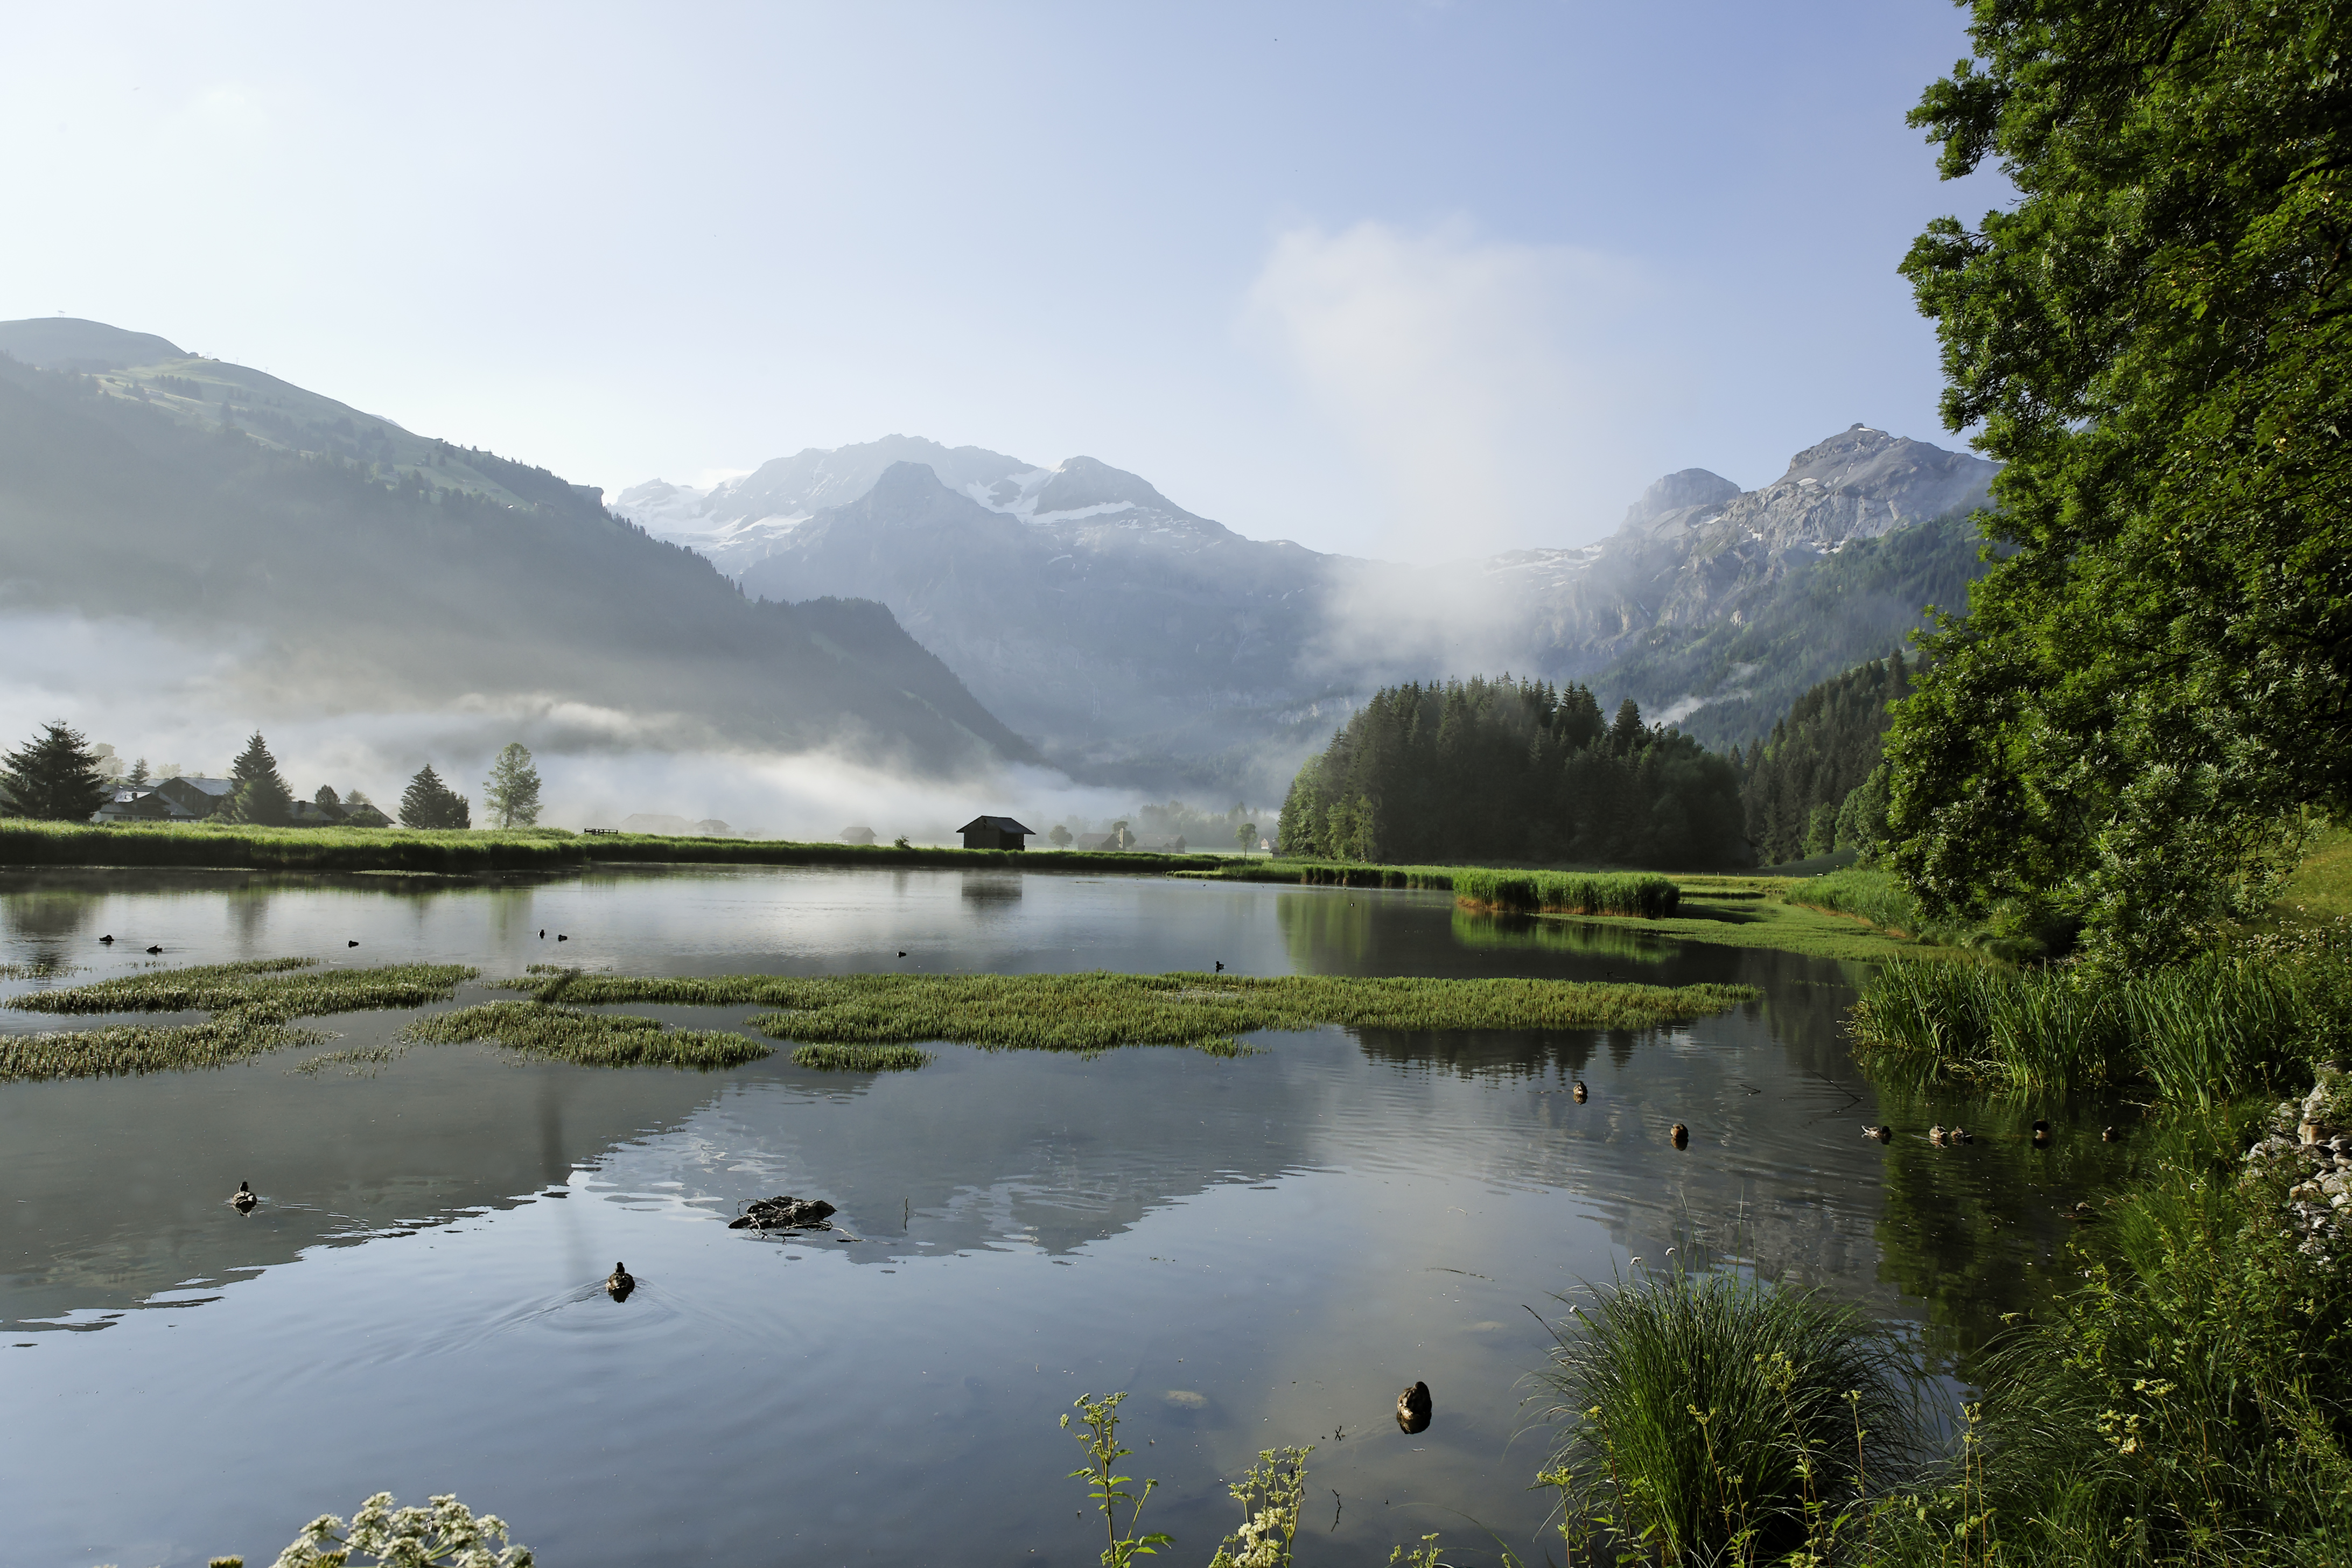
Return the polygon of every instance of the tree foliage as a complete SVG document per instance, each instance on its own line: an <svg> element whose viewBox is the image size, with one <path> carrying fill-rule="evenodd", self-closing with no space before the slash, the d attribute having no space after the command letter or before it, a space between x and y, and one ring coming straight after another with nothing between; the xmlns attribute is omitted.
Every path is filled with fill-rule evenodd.
<svg viewBox="0 0 2352 1568"><path fill-rule="evenodd" d="M1768 739L1754 745L1742 759L1747 831L1760 863L1781 864L1839 847L1863 847L1857 839L1867 835L1843 808L1869 782L1881 759L1884 736L1890 721L1889 705L1907 694L1912 667L1898 651L1888 658L1873 661L1821 683L1799 697Z"/></svg>
<svg viewBox="0 0 2352 1568"><path fill-rule="evenodd" d="M1380 690L1296 777L1281 814L1280 846L1285 854L1344 859L1438 863L1484 859L1675 866L1737 864L1745 858L1738 773L1732 763L1674 731L1646 726L1631 700L1607 722L1590 689L1507 679L1404 685Z"/></svg>
<svg viewBox="0 0 2352 1568"><path fill-rule="evenodd" d="M58 720L45 725L26 745L0 758L0 796L10 815L47 820L79 820L89 818L108 798L108 785L97 755L84 736Z"/></svg>
<svg viewBox="0 0 2352 1568"><path fill-rule="evenodd" d="M261 733L256 731L231 767L232 790L218 814L223 821L268 826L285 826L292 817L293 795L278 770Z"/></svg>
<svg viewBox="0 0 2352 1568"><path fill-rule="evenodd" d="M470 827L470 807L467 798L451 792L428 763L414 776L404 792L400 805L399 820L406 827L417 829L461 829Z"/></svg>
<svg viewBox="0 0 2352 1568"><path fill-rule="evenodd" d="M530 752L519 742L510 742L502 749L493 763L489 777L484 784L486 812L495 826L503 828L535 826L541 808L541 779L533 764Z"/></svg>
<svg viewBox="0 0 2352 1568"><path fill-rule="evenodd" d="M1937 665L1899 716L1889 742L1893 862L1931 913L1974 915L2004 898L2041 901L2085 921L2085 952L2107 963L2177 955L2219 919L2259 903L2298 845L2305 813L2352 805L2352 461L2344 438L2351 420L2352 9L2321 0L1977 0L1971 31L1975 58L1930 88L1916 112L1953 177L1995 159L2021 198L1969 230L1950 217L1929 226L1903 266L1943 343L1946 423L2006 462L1989 532L2010 551L1929 643Z"/></svg>

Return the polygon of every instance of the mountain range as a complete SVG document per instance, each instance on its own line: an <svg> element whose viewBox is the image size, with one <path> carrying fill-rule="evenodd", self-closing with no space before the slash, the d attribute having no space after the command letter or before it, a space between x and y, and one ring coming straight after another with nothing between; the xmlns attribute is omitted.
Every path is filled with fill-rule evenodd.
<svg viewBox="0 0 2352 1568"><path fill-rule="evenodd" d="M834 598L789 605L748 595L698 554L658 540L604 507L600 491L492 454L434 439L248 368L186 354L166 340L92 322L56 318L0 324L0 609L155 628L212 676L224 702L258 724L273 713L337 711L483 713L534 743L592 750L831 750L931 774L1036 756L877 603Z"/></svg>
<svg viewBox="0 0 2352 1568"><path fill-rule="evenodd" d="M1507 670L1589 683L1611 704L1624 696L1715 745L1759 736L1797 690L1899 644L1928 602L1958 606L1978 565L1979 537L1961 519L1987 502L1995 464L1857 424L1795 455L1782 476L1755 491L1699 468L1664 476L1633 503L1616 534L1584 547L1521 551L1436 567L1410 567L1245 538L1170 500L1143 478L1082 456L1046 468L1004 454L905 436L781 458L708 489L652 481L622 491L614 508L657 537L701 552L757 597L855 596L880 601L1001 717L1066 767L1137 782L1270 793L1370 689L1395 680Z"/></svg>

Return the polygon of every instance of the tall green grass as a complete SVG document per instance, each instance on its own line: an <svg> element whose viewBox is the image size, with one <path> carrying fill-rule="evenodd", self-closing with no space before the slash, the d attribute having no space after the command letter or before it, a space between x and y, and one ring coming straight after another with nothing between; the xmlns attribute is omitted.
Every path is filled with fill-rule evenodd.
<svg viewBox="0 0 2352 1568"><path fill-rule="evenodd" d="M10 818L0 821L0 866L179 867L330 871L392 870L454 875L520 870L563 871L598 863L683 863L732 865L958 868L1003 867L1035 870L1146 872L1216 869L1232 858L1209 854L1167 855L1064 851L1026 852L632 835L580 835L555 828L464 831L344 828L271 828L242 825L55 823Z"/></svg>
<svg viewBox="0 0 2352 1568"><path fill-rule="evenodd" d="M424 1043L489 1042L522 1056L593 1066L665 1066L707 1069L730 1067L772 1055L772 1047L732 1031L675 1029L649 1017L594 1013L534 1002L496 1002L425 1016L408 1026L403 1037Z"/></svg>
<svg viewBox="0 0 2352 1568"><path fill-rule="evenodd" d="M1297 976L1265 978L1192 973L1145 975L1097 972L1075 974L637 977L572 973L505 982L509 988L530 991L542 1004L752 1005L770 1009L750 1021L769 1037L805 1045L905 1045L940 1040L990 1047L1095 1052L1131 1045L1191 1046L1229 1055L1238 1034L1262 1029L1303 1029L1328 1025L1406 1030L1650 1028L1727 1010L1759 994L1749 987L1705 984L1675 988L1631 984L1580 984L1529 979L1460 979Z"/></svg>
<svg viewBox="0 0 2352 1568"><path fill-rule="evenodd" d="M1550 1415L1570 1425L1553 1468L1566 1473L1568 1507L1603 1522L1635 1559L1667 1563L1771 1563L1803 1548L1826 1556L1869 1498L1909 1478L1923 1452L1916 1363L1894 1332L1858 1309L1834 1304L1819 1293L1717 1272L1675 1270L1601 1289L1591 1310L1578 1305L1541 1379L1559 1401Z"/></svg>
<svg viewBox="0 0 2352 1568"><path fill-rule="evenodd" d="M2352 1045L2352 969L2337 952L2239 948L2212 952L2180 966L2118 978L2060 966L2020 970L1914 963L1887 965L1866 984L1852 1026L1863 1057L1925 1077L1967 1080L2004 1091L2068 1091L2147 1085L2165 1099L2210 1107L2246 1093L2270 1091L2308 1076L2307 1064Z"/></svg>

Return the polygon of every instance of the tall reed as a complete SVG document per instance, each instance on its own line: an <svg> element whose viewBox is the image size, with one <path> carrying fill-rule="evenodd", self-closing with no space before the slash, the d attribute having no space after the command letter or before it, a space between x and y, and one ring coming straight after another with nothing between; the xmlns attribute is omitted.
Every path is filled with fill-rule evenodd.
<svg viewBox="0 0 2352 1568"><path fill-rule="evenodd" d="M1852 1025L1861 1054L1927 1077L1969 1080L2007 1091L2069 1091L2147 1084L2166 1099L2209 1107L2241 1094L2270 1091L2298 1080L2305 1063L2341 1049L2352 1033L2352 971L2336 952L2224 949L2176 967L2124 976L2071 968L2013 970L1913 963L1885 966L1865 987Z"/></svg>

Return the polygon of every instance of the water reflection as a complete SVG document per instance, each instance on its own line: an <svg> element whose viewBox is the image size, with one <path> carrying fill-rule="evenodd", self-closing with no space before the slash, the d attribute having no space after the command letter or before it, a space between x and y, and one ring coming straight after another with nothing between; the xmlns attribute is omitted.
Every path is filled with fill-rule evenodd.
<svg viewBox="0 0 2352 1568"><path fill-rule="evenodd" d="M781 1055L724 1074L572 1069L470 1047L411 1048L370 1078L289 1072L301 1052L208 1073L0 1088L14 1204L0 1206L1 1310L0 1394L19 1409L72 1401L73 1423L0 1433L0 1468L26 1479L15 1538L28 1560L154 1561L275 1547L319 1510L388 1485L405 1497L456 1486L554 1561L636 1562L650 1543L708 1559L867 1554L956 1563L1073 1554L1057 1416L1077 1392L1127 1388L1168 1527L1202 1553L1230 1526L1222 1480L1269 1443L1320 1441L1316 1480L1343 1494L1328 1551L1359 1557L1441 1525L1429 1510L1459 1507L1522 1542L1537 1533L1530 1444L1514 1446L1520 1379L1549 1342L1523 1308L1694 1239L1899 1317L1935 1317L1956 1352L1979 1343L1990 1313L2033 1298L2063 1231L2051 1214L2110 1156L2077 1139L2041 1152L1980 1109L1970 1149L1863 1140L1865 1120L1915 1131L1950 1109L1860 1081L1840 1032L1854 969L1764 951L1659 942L1608 928L1465 921L1442 896L990 873L758 871L489 882L176 874L0 879L5 954L125 969L94 937L169 938L178 963L310 951L331 962L436 958L511 974L572 933L567 959L646 973L824 972L911 971L1232 968L1240 973L1509 974L1756 984L1763 1001L1665 1031L1279 1033L1239 1060L1158 1048L1077 1058L945 1047L923 1071L872 1077L804 1072ZM836 1230L765 1238L725 1227L747 1202L782 1192L835 1205ZM257 1456L274 1485L248 1497L212 1489L186 1457L226 1447ZM1448 1421L1388 1427L1405 1378L1448 1392ZM337 1017L338 1048L394 1044L397 1016ZM219 1195L243 1176L268 1200L235 1223ZM737 1012L648 1007L670 1022L728 1027ZM370 1421L319 1436L317 1409L368 1409ZM803 1506L776 1507L776 1463L796 1467ZM919 1493L960 1529L945 1536L898 1501ZM133 1500L106 1480L129 1465L143 1478Z"/></svg>

